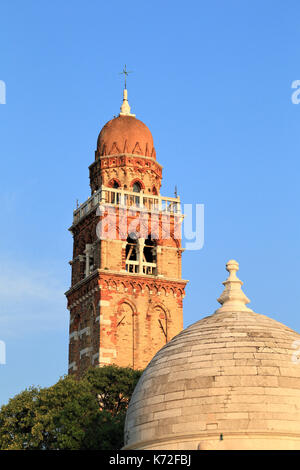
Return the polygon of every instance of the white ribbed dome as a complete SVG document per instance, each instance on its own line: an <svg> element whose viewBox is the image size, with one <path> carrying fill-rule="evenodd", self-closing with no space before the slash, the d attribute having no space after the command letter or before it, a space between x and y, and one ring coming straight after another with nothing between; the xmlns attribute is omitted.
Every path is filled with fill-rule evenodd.
<svg viewBox="0 0 300 470"><path fill-rule="evenodd" d="M254 313L244 305L248 300L240 289L241 283L232 271L229 263L230 276L225 283L225 290L219 300L224 305L212 315L193 324L174 338L157 353L144 372L133 394L127 413L125 428L125 448L140 449L300 449L300 362L297 355L300 348L300 335L286 326L266 316ZM228 302L241 306L239 311L227 311Z"/></svg>

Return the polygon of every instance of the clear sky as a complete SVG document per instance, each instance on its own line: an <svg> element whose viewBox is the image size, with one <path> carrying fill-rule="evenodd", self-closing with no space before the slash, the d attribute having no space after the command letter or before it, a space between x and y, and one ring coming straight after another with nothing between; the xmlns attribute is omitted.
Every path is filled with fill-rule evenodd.
<svg viewBox="0 0 300 470"><path fill-rule="evenodd" d="M153 134L158 160L164 167L162 195L173 196L175 183L183 203L203 203L205 207L205 242L202 250L185 252L183 256L183 277L189 281L184 302L184 326L214 312L226 277L225 264L231 257L239 261L244 290L256 312L269 315L300 332L299 295L299 194L300 106L292 103L292 82L300 78L300 6L297 0L282 1L278 0L141 1L59 0L50 1L3 0L0 9L0 79L6 83L6 104L0 104L0 197L1 219L0 244L0 340L6 343L6 365L0 365L0 405L29 385L51 386L68 370L68 314L64 293L70 285L70 267L68 263L72 256L72 237L68 230L77 198L82 203L89 195L88 166L92 163L98 134L105 123L119 112L122 94L122 79L119 73L125 64L133 71L128 80L129 101L136 116L147 124Z"/></svg>

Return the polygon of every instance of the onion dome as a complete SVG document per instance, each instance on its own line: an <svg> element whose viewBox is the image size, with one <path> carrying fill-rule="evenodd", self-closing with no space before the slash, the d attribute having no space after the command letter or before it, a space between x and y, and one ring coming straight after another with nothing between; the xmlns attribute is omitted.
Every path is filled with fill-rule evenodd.
<svg viewBox="0 0 300 470"><path fill-rule="evenodd" d="M141 121L137 119L134 115L130 113L130 107L127 98L127 89L124 89L123 100L119 116L106 123L100 132L97 143L97 155L101 157L102 156L122 154L126 153L130 154L146 156L156 158L152 134L146 125Z"/></svg>
<svg viewBox="0 0 300 470"><path fill-rule="evenodd" d="M127 412L125 427L125 449L203 450L208 449L300 449L300 335L288 327L264 315L256 313L245 305L250 302L241 289L242 283L235 274L240 265L232 259L226 266L230 277L224 282L225 290L218 300L222 306L212 315L204 318L185 329L164 346L154 357L145 370L134 391Z"/></svg>

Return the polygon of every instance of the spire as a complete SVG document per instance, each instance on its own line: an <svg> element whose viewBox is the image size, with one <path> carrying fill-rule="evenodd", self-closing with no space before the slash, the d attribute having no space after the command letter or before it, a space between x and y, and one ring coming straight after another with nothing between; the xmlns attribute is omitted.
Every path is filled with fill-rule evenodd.
<svg viewBox="0 0 300 470"><path fill-rule="evenodd" d="M127 71L126 67L126 63L125 66L120 74L123 74L124 76L124 81L125 81L123 93L123 101L122 105L120 109L120 116L125 115L135 117L135 115L130 113L131 108L128 102L128 98L127 85L126 83L128 74L133 72Z"/></svg>
<svg viewBox="0 0 300 470"><path fill-rule="evenodd" d="M250 301L244 293L241 288L243 282L236 277L236 273L239 269L239 263L234 260L230 260L226 265L226 269L229 273L229 277L222 283L226 287L221 295L217 300L222 306L214 313L219 313L228 311L235 312L246 311L251 312L252 310L246 306Z"/></svg>
<svg viewBox="0 0 300 470"><path fill-rule="evenodd" d="M120 109L120 116L124 116L125 115L135 117L135 115L130 113L131 108L128 102L128 93L126 88L124 88L123 93L123 102Z"/></svg>

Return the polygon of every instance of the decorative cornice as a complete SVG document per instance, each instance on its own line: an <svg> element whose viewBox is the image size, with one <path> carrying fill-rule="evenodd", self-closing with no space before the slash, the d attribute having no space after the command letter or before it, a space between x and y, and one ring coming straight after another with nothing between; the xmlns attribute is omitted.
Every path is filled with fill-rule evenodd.
<svg viewBox="0 0 300 470"><path fill-rule="evenodd" d="M122 152L120 153L112 154L108 155L104 155L98 156L98 157L90 166L89 164L89 168L92 168L96 163L100 161L124 157L126 157L134 159L141 159L146 160L153 163L154 164L162 170L164 166L160 165L153 157L142 155L123 152ZM122 166L124 165L119 164L123 162L118 162L117 166ZM125 165L127 163L125 162L124 162Z"/></svg>
<svg viewBox="0 0 300 470"><path fill-rule="evenodd" d="M151 290L155 287L158 291L163 288L177 289L180 291L182 298L184 295L184 290L188 280L165 278L158 278L157 276L143 275L124 272L124 273L98 269L86 278L80 281L69 289L65 294L69 300L69 310L83 302L88 301L93 294L102 290L101 279L107 283L112 282L118 287L118 284L125 284L126 291L133 286L134 294L136 286L141 285L142 287L142 293L145 287L147 287ZM96 278L97 280L97 285L95 285L86 293L81 294L79 291L87 285L85 284ZM111 290L111 286L108 285L107 289ZM74 299L73 294L79 296Z"/></svg>
<svg viewBox="0 0 300 470"><path fill-rule="evenodd" d="M136 279L144 280L148 279L155 280L155 281L164 283L165 281L168 282L175 282L180 283L185 285L190 281L188 280L174 278L160 277L159 279L157 275L149 275L137 273L138 274L132 273L115 271L102 269L97 269L98 273L104 275L102 274L109 276L109 275L118 276L134 281L136 281Z"/></svg>

